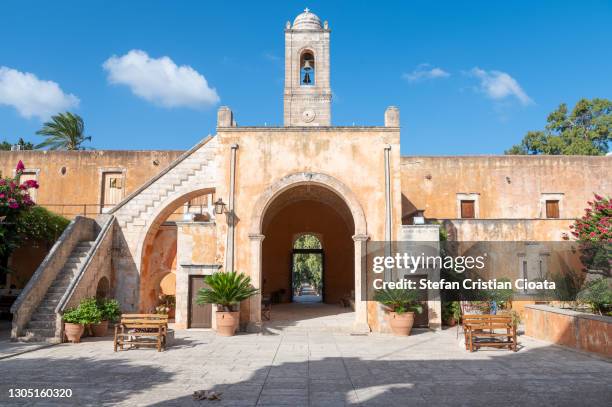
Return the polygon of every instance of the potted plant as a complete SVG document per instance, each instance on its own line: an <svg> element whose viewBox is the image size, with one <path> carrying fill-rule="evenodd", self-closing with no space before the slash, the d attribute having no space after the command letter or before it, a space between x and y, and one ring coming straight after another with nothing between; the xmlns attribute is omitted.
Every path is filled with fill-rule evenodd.
<svg viewBox="0 0 612 407"><path fill-rule="evenodd" d="M98 306L97 300L94 298L84 298L79 304L78 308L81 314L82 322L88 329L88 335L95 336L93 333L93 327L101 323L102 321L102 312Z"/></svg>
<svg viewBox="0 0 612 407"><path fill-rule="evenodd" d="M67 310L63 315L62 318L64 322L64 332L66 337L68 341L75 343L79 343L85 327L83 320L83 316L81 311L78 307Z"/></svg>
<svg viewBox="0 0 612 407"><path fill-rule="evenodd" d="M444 323L448 326L454 326L461 321L461 309L459 301L451 301L445 303L442 309L442 318Z"/></svg>
<svg viewBox="0 0 612 407"><path fill-rule="evenodd" d="M216 320L217 334L224 336L230 336L234 335L239 323L239 311L238 307L240 302L249 298L260 291L252 287L250 278L244 274L233 271L231 272L218 272L206 277L204 282L209 286L199 290L197 298L197 304L217 304Z"/></svg>
<svg viewBox="0 0 612 407"><path fill-rule="evenodd" d="M394 334L400 336L409 336L414 322L414 312L422 313L422 307L417 301L417 292L413 290L386 289L377 291L374 298L377 301L383 304L388 309L389 320L391 328Z"/></svg>
<svg viewBox="0 0 612 407"><path fill-rule="evenodd" d="M101 321L98 323L94 323L91 325L91 329L93 336L99 337L107 335L109 322L114 322L118 319L121 314L120 306L117 300L113 299L102 299L96 301L97 307L101 313Z"/></svg>
<svg viewBox="0 0 612 407"><path fill-rule="evenodd" d="M158 299L158 304L155 309L156 314L167 314L169 319L173 319L175 316L176 299L174 295L161 294Z"/></svg>

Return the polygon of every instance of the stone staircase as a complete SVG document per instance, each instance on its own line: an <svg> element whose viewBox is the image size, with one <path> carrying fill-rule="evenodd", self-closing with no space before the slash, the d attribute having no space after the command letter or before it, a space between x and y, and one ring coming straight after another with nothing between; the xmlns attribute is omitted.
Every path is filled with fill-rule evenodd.
<svg viewBox="0 0 612 407"><path fill-rule="evenodd" d="M170 170L141 190L124 205L112 211L115 215L121 228L125 228L131 225L136 226L144 226L165 199L182 188L193 183L199 179L212 176L211 170L214 171L214 161L218 145L216 138L212 138L203 146L192 153Z"/></svg>
<svg viewBox="0 0 612 407"><path fill-rule="evenodd" d="M87 257L89 252L95 241L82 241L77 244L71 253L68 259L47 291L43 299L33 313L26 327L24 336L18 338L18 341L31 342L59 342L56 336L57 324L57 318L55 310L60 300L66 291L70 283Z"/></svg>

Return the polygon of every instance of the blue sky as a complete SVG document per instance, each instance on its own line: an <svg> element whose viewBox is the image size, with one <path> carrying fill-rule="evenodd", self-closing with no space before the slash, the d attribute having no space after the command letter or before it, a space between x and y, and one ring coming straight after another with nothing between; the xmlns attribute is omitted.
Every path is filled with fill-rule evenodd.
<svg viewBox="0 0 612 407"><path fill-rule="evenodd" d="M240 125L282 125L284 25L307 7L329 23L332 33L331 45L333 102L332 119L334 125L382 125L384 109L389 105L400 106L402 124L402 154L419 155L499 154L522 138L526 131L544 127L547 114L563 101L573 105L580 97L612 97L612 1L415 2L353 1L196 2L180 1L54 1L5 1L0 7L0 140L16 141L20 137L37 142L42 139L34 134L47 114L58 108L68 108L85 118L87 134L93 136L92 146L98 149L186 149L214 130L218 105L230 105ZM177 81L156 84L156 72L168 68ZM139 66L148 69L141 76Z"/></svg>

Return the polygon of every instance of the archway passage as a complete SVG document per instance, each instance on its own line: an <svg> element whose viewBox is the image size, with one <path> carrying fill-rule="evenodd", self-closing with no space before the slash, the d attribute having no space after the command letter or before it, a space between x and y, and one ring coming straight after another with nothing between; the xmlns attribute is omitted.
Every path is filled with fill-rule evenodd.
<svg viewBox="0 0 612 407"><path fill-rule="evenodd" d="M291 262L292 302L307 303L313 303L322 302L324 297L324 252L321 242L318 237L312 234L303 234L294 240Z"/></svg>
<svg viewBox="0 0 612 407"><path fill-rule="evenodd" d="M355 294L354 259L354 242L352 238L355 228L351 211L341 197L326 187L315 185L298 185L282 192L270 203L264 215L262 231L265 237L262 248L262 296L272 302L272 319L274 319L275 304L295 302L293 308L285 306L275 308L295 311L294 319L299 320L301 313L306 318L313 318L313 304L297 304L296 295L303 286L300 282L294 285L293 276L295 255L310 252L315 255L321 254L321 279L319 286L322 303L319 308L323 314L351 312ZM320 247L302 252L294 246L302 236L315 236L320 243ZM304 313L305 308L310 308Z"/></svg>

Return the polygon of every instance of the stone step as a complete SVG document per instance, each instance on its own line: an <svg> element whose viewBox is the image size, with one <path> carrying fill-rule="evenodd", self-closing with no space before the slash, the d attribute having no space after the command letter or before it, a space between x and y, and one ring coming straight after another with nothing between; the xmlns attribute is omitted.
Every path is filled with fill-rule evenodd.
<svg viewBox="0 0 612 407"><path fill-rule="evenodd" d="M54 337L55 335L55 328L26 328L25 332L25 336L28 337L28 336L42 338L47 338Z"/></svg>
<svg viewBox="0 0 612 407"><path fill-rule="evenodd" d="M55 287L51 286L47 291L48 294L55 294L57 293L64 294L68 286L68 284L64 285L56 286Z"/></svg>
<svg viewBox="0 0 612 407"><path fill-rule="evenodd" d="M49 329L54 331L55 329L55 320L30 320L27 325L26 329L35 330L44 330Z"/></svg>
<svg viewBox="0 0 612 407"><path fill-rule="evenodd" d="M38 313L41 315L49 314L53 314L54 315L57 304L53 305L45 304L43 306L42 302L36 309L35 314Z"/></svg>
<svg viewBox="0 0 612 407"><path fill-rule="evenodd" d="M52 294L46 294L42 301L41 301L39 305L47 306L51 307L51 306L55 307L59 302L62 298L62 293L56 293Z"/></svg>
<svg viewBox="0 0 612 407"><path fill-rule="evenodd" d="M37 308L37 310L32 314L30 322L35 321L55 321L56 319L56 314L53 312L44 311L44 312L39 309L41 308Z"/></svg>

